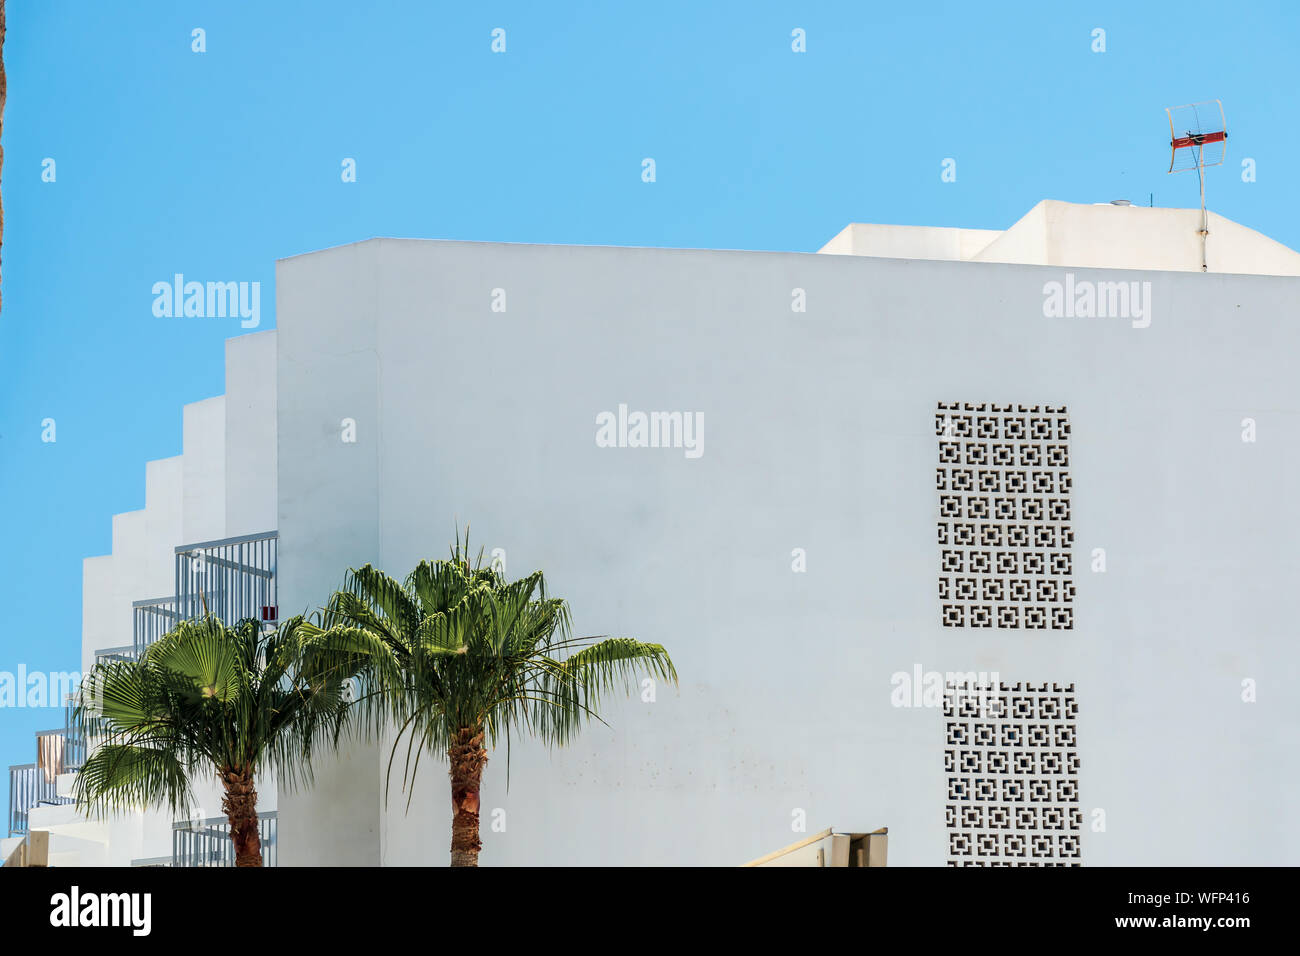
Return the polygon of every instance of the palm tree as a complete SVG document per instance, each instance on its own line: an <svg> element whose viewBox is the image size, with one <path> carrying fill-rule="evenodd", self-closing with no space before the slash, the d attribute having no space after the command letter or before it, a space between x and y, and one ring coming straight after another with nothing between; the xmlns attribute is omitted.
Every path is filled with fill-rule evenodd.
<svg viewBox="0 0 1300 956"><path fill-rule="evenodd" d="M401 583L369 565L349 571L343 590L335 592L324 609L321 627L306 625L316 667L357 674L360 693L352 708L371 736L390 719L398 728L387 766L389 775L404 734L407 738L403 783L410 797L421 753L426 749L448 755L452 805L451 866L477 866L479 851L479 793L488 747L518 731L539 737L549 745L563 745L594 713L601 694L618 683L629 684L638 671L676 683L674 667L664 647L625 638L570 638L567 602L548 596L541 571L511 583L479 557L470 565L467 539L463 548L458 539L449 560L423 561Z"/></svg>
<svg viewBox="0 0 1300 956"><path fill-rule="evenodd" d="M303 618L293 618L276 631L266 631L251 618L231 627L213 617L183 621L144 651L138 660L101 660L83 682L73 717L74 727L93 749L77 776L74 793L78 807L101 817L111 810L166 805L175 813L191 806L191 780L213 774L224 790L222 808L229 821L236 866L262 866L255 788L261 771L271 768L283 784L309 779L312 748L319 735L338 731L346 706L343 681L315 663L311 681L303 677L300 634Z"/></svg>

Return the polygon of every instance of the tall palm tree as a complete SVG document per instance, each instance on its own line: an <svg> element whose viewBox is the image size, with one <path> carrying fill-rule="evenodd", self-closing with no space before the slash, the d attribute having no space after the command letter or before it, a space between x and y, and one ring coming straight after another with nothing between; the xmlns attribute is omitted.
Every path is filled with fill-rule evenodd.
<svg viewBox="0 0 1300 956"><path fill-rule="evenodd" d="M222 808L229 821L236 867L262 866L255 788L262 770L273 769L282 784L310 779L312 747L321 734L337 733L346 706L343 680L316 663L311 681L304 677L299 617L286 622L278 631L266 631L251 618L230 627L211 615L203 620L184 621L144 651L138 661L108 660L98 663L84 682L73 716L74 726L93 749L78 774L73 792L79 807L100 817L111 810L163 805L178 813L191 806L191 782L204 776L219 781L224 791Z"/></svg>
<svg viewBox="0 0 1300 956"><path fill-rule="evenodd" d="M403 782L410 798L422 751L445 752L449 760L452 807L451 866L476 866L479 854L479 793L488 747L518 731L555 745L564 744L594 713L601 694L618 683L629 684L638 671L675 682L677 674L664 647L625 638L574 638L569 635L570 617L566 601L548 596L541 571L511 583L479 557L468 562L468 537L463 547L458 539L449 560L423 561L401 583L369 565L349 572L343 589L333 595L324 609L321 626L305 625L315 639L313 661L329 671L355 673L361 690L352 710L373 735L388 720L398 729L388 761L389 776L403 736L407 737Z"/></svg>

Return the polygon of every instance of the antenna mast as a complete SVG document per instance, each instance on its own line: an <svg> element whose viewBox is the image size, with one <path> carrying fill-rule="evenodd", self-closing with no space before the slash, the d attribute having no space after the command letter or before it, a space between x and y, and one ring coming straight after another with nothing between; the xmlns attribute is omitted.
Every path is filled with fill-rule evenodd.
<svg viewBox="0 0 1300 956"><path fill-rule="evenodd" d="M1208 216L1205 198L1205 169L1210 166L1222 165L1226 154L1226 122L1220 99L1166 108L1170 126L1171 163L1169 173L1195 168L1198 174L1201 212L1201 267L1203 272L1208 271L1206 248L1208 234Z"/></svg>

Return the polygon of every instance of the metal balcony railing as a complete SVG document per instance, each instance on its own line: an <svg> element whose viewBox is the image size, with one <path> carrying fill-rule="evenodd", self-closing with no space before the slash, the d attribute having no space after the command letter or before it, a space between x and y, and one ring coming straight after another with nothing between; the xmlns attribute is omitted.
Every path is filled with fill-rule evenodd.
<svg viewBox="0 0 1300 956"><path fill-rule="evenodd" d="M38 805L60 805L74 802L71 798L59 797L57 793L57 779L59 775L74 772L80 768L85 759L85 739L72 730L72 711L75 705L75 696L69 695L65 700L65 718L63 727L36 732L37 763L10 767L9 807L8 826L10 837L28 832L28 813Z"/></svg>
<svg viewBox="0 0 1300 956"><path fill-rule="evenodd" d="M65 772L73 772L80 769L86 758L86 742L84 737L74 729L73 713L76 707L78 698L76 694L70 694L65 697L65 718L62 733L65 738L63 747Z"/></svg>
<svg viewBox="0 0 1300 956"><path fill-rule="evenodd" d="M177 598L172 596L133 602L133 638L134 656L138 658L144 649L172 629L181 618L177 608Z"/></svg>
<svg viewBox="0 0 1300 956"><path fill-rule="evenodd" d="M47 774L56 777L61 774L73 772L80 768L85 758L84 740L66 727L52 730L36 732L38 759L37 766Z"/></svg>
<svg viewBox="0 0 1300 956"><path fill-rule="evenodd" d="M133 602L133 657L137 657L149 646L185 619L198 619L210 614L231 625L247 617L273 624L278 618L278 592L276 578L278 551L278 532L272 531L175 547L175 595Z"/></svg>
<svg viewBox="0 0 1300 956"><path fill-rule="evenodd" d="M215 817L199 821L182 821L172 824L173 852L170 866L177 867L234 867L234 848L229 833L229 823L226 817ZM271 811L259 814L259 836L264 867L277 866L277 812Z"/></svg>
<svg viewBox="0 0 1300 956"><path fill-rule="evenodd" d="M9 794L8 835L12 837L27 834L29 827L29 812L40 805L59 805L74 802L69 798L58 797L56 789L56 778L36 763L9 766Z"/></svg>
<svg viewBox="0 0 1300 956"><path fill-rule="evenodd" d="M247 617L272 624L278 619L278 593L276 577L279 532L273 531L183 546L175 548L176 612L181 618L196 619L211 613L230 625Z"/></svg>

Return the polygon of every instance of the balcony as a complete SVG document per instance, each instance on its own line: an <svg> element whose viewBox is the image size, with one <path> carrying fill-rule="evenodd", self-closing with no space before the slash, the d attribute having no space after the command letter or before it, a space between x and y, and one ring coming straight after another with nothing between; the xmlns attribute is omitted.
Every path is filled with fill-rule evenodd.
<svg viewBox="0 0 1300 956"><path fill-rule="evenodd" d="M172 610L180 618L197 619L212 613L229 625L248 618L274 624L278 617L278 593L276 575L278 548L278 532L273 531L239 537L182 546L175 549L176 604Z"/></svg>
<svg viewBox="0 0 1300 956"><path fill-rule="evenodd" d="M71 798L59 797L57 793L57 774L50 772L52 768L43 767L35 763L9 766L9 796L8 833L10 837L24 835L28 832L29 811L43 805L61 805L73 802Z"/></svg>
<svg viewBox="0 0 1300 956"><path fill-rule="evenodd" d="M72 731L71 715L75 700L70 696L65 702L65 719L63 727L36 733L37 763L9 766L9 791L8 828L9 837L28 833L28 817L31 810L40 805L60 805L72 803L72 798L58 796L58 776L79 770L85 758L85 740Z"/></svg>
<svg viewBox="0 0 1300 956"><path fill-rule="evenodd" d="M57 775L74 772L82 766L86 755L86 746L85 739L73 729L72 712L75 705L75 698L70 697L65 704L65 721L63 727L36 733L37 745L38 765Z"/></svg>
<svg viewBox="0 0 1300 956"><path fill-rule="evenodd" d="M273 531L179 546L174 551L176 595L135 601L132 606L133 647L107 649L96 654L134 659L183 619L199 619L211 613L229 625L249 617L267 623L275 623L278 616L278 590L276 580L276 567L278 555L278 532Z"/></svg>
<svg viewBox="0 0 1300 956"><path fill-rule="evenodd" d="M199 821L182 821L174 823L172 828L173 852L170 865L174 867L234 867L234 848L229 833L229 823L225 817L215 817ZM263 866L272 867L277 866L277 812L271 811L259 814L259 829ZM139 861L143 865L166 865L156 861Z"/></svg>
<svg viewBox="0 0 1300 956"><path fill-rule="evenodd" d="M145 648L157 640L173 628L180 621L181 617L177 610L177 598L173 596L135 601L132 606L133 626L133 657L138 658Z"/></svg>

